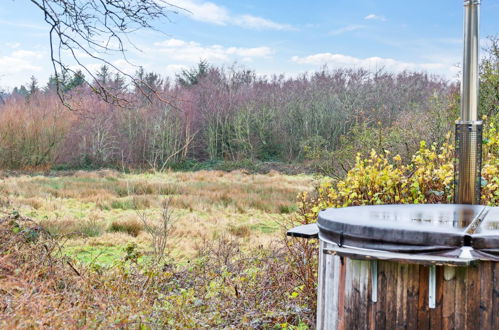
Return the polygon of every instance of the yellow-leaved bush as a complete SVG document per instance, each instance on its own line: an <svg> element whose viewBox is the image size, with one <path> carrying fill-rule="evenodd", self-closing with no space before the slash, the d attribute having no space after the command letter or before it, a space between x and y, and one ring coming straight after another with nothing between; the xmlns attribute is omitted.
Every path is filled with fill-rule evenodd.
<svg viewBox="0 0 499 330"><path fill-rule="evenodd" d="M428 145L422 140L419 149L412 157L409 163L405 164L399 155L392 156L389 151L379 154L373 150L367 158L362 158L358 153L355 165L342 180L335 180L327 178L311 193L302 193L299 197L299 209L305 223L315 222L319 211L324 208L360 205L394 204L452 203L454 176L454 162L455 148L449 132L445 142L439 148L436 144ZM482 204L491 205L499 205L499 133L491 123L484 132L482 179Z"/></svg>
<svg viewBox="0 0 499 330"><path fill-rule="evenodd" d="M481 194L482 204L489 205L499 205L499 133L496 126L498 126L491 123L484 132L484 143L483 148L484 160L482 168L482 175L483 181Z"/></svg>

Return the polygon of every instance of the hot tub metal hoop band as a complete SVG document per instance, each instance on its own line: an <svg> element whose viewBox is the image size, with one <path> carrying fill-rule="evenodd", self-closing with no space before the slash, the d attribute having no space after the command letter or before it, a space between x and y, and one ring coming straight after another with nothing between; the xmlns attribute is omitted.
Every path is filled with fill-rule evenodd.
<svg viewBox="0 0 499 330"><path fill-rule="evenodd" d="M434 309L436 304L436 267L436 265L429 266L429 290L428 294L429 302L429 307L430 309Z"/></svg>
<svg viewBox="0 0 499 330"><path fill-rule="evenodd" d="M376 260L372 260L371 263L371 287L372 289L371 294L371 298L372 302L376 303L377 301L378 281L378 261Z"/></svg>

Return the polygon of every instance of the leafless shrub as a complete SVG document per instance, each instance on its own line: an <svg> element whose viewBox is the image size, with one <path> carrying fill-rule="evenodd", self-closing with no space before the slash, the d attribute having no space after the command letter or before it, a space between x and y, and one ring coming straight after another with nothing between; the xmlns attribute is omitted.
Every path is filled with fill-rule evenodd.
<svg viewBox="0 0 499 330"><path fill-rule="evenodd" d="M317 272L318 266L319 244L318 239L309 239L290 237L283 234L283 244L286 250L287 262L290 266L290 271L299 281L303 286L302 290L304 299L308 307L315 311L316 309L318 276ZM308 217L303 216L305 209L299 207L297 215L289 217L283 217L279 224L284 232L298 225L303 225L308 224Z"/></svg>
<svg viewBox="0 0 499 330"><path fill-rule="evenodd" d="M171 199L163 199L162 204L161 217L156 220L151 218L146 211L137 211L139 218L143 225L144 231L148 233L151 239L153 265L159 265L167 259L169 255L168 246L170 242L175 221L173 217L173 212L170 206Z"/></svg>

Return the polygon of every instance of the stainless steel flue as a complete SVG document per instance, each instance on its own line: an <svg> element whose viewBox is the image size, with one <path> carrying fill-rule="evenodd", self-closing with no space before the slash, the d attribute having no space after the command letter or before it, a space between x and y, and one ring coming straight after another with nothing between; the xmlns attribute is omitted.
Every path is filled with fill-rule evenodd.
<svg viewBox="0 0 499 330"><path fill-rule="evenodd" d="M479 62L479 10L480 0L467 0L463 2L465 7L464 20L464 40L463 63L461 101L461 121L476 121L478 118L478 100L479 78L478 68Z"/></svg>
<svg viewBox="0 0 499 330"><path fill-rule="evenodd" d="M482 122L478 120L479 70L479 0L466 0L464 3L464 42L463 63L461 93L461 118L456 124L456 135L455 194L454 198L456 203L461 204L480 204L481 162Z"/></svg>

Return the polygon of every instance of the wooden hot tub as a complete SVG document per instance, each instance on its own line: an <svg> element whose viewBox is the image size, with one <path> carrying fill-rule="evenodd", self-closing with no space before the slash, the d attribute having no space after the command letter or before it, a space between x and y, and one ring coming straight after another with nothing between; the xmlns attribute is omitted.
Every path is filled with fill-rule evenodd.
<svg viewBox="0 0 499 330"><path fill-rule="evenodd" d="M288 232L290 236L309 237L319 237L320 243L317 324L319 329L499 329L499 209L475 205L388 205L352 207L322 210L317 224L298 227Z"/></svg>

